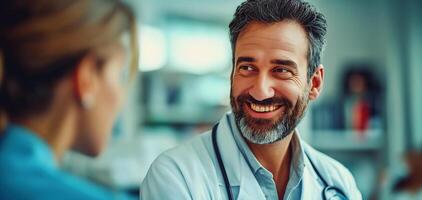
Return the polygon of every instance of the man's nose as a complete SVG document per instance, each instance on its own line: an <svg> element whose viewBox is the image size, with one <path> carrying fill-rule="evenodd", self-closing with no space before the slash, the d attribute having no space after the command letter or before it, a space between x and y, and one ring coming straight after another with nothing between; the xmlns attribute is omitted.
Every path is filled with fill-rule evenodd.
<svg viewBox="0 0 422 200"><path fill-rule="evenodd" d="M254 98L259 101L274 97L275 93L274 89L273 88L273 81L268 77L264 75L258 76L254 83L253 87L249 90L249 94Z"/></svg>

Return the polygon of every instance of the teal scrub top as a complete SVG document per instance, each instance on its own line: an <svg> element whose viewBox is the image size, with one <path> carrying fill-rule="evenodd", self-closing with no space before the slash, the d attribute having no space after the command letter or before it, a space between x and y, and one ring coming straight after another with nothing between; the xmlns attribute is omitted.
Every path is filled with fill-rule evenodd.
<svg viewBox="0 0 422 200"><path fill-rule="evenodd" d="M59 199L63 200L68 199L89 200L100 199L104 200L113 199L131 199L121 193L116 193L109 191L81 178L72 175L60 170L55 163L54 156L48 145L35 134L23 127L18 125L8 125L4 132L0 133L0 199L26 200L30 199L34 200L41 199L39 200Z"/></svg>

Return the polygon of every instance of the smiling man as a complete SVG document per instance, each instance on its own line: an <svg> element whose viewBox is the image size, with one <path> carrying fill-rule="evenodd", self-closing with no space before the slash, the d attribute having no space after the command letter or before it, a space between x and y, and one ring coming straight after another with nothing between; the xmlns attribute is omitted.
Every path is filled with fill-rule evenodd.
<svg viewBox="0 0 422 200"><path fill-rule="evenodd" d="M338 162L318 152L301 140L296 128L303 116L309 102L318 98L322 89L324 77L324 68L320 62L321 54L325 42L326 22L324 16L307 3L297 0L248 0L239 6L229 27L233 54L233 68L231 78L231 100L232 112L227 113L213 129L185 144L164 153L155 160L141 186L141 198L146 199L302 199L363 199L350 172Z"/></svg>

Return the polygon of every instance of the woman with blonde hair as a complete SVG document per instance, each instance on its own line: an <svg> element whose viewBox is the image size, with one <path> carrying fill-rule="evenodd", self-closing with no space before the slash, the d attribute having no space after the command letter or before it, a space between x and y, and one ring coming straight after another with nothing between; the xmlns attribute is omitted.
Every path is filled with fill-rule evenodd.
<svg viewBox="0 0 422 200"><path fill-rule="evenodd" d="M60 170L57 165L65 152L72 149L90 156L96 156L104 149L117 114L124 99L126 89L137 67L137 46L134 17L129 8L118 0L18 0L14 1L1 1L0 6L0 110L4 122L0 136L0 199L120 199L124 197Z"/></svg>

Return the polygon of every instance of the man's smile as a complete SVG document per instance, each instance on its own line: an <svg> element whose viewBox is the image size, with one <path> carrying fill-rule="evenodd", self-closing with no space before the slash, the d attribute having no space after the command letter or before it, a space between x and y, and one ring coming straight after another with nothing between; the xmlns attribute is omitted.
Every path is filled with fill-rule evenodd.
<svg viewBox="0 0 422 200"><path fill-rule="evenodd" d="M254 111L257 112L261 113L270 112L274 111L280 108L282 106L278 105L262 105L251 103L249 103L250 108Z"/></svg>
<svg viewBox="0 0 422 200"><path fill-rule="evenodd" d="M284 106L281 104L259 104L247 102L245 102L244 105L244 109L248 115L254 118L262 118L266 119L273 118L277 116L280 116L280 112L284 111Z"/></svg>

